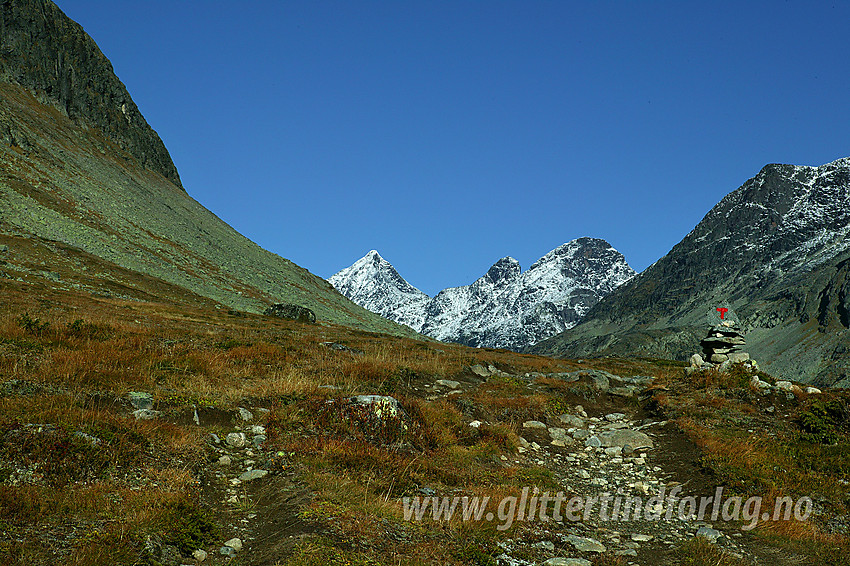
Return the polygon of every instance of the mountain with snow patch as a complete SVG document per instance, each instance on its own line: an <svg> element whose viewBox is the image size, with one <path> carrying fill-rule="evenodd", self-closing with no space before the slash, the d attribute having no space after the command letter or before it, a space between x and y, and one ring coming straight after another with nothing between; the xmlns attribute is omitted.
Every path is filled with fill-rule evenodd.
<svg viewBox="0 0 850 566"><path fill-rule="evenodd" d="M743 325L747 338L747 350L773 375L816 384L850 386L850 188L850 157L816 167L775 164L765 166L757 175L723 198L681 242L662 258L594 306L577 326L530 349L534 353L572 357L599 355L639 355L685 359L696 350L708 324L717 318L716 307L729 307Z"/></svg>
<svg viewBox="0 0 850 566"><path fill-rule="evenodd" d="M562 245L545 255L524 272L517 261L510 257L501 258L485 274L470 285L445 289L432 298L411 285L400 276L393 266L373 250L352 265L329 278L332 285L352 301L372 311L436 339L480 347L504 348L519 350L571 327L601 298L636 274L621 254L602 239L581 238Z"/></svg>

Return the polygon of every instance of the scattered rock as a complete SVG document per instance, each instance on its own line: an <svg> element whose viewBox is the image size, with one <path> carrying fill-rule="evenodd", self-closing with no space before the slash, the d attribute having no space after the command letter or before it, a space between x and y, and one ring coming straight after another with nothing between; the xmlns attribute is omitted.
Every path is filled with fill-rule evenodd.
<svg viewBox="0 0 850 566"><path fill-rule="evenodd" d="M440 379L435 382L438 385L451 389L458 389L461 384L457 381L442 379Z"/></svg>
<svg viewBox="0 0 850 566"><path fill-rule="evenodd" d="M238 409L240 417L242 420L247 422L253 420L254 416L252 412L245 408L241 407L238 408Z"/></svg>
<svg viewBox="0 0 850 566"><path fill-rule="evenodd" d="M205 561L208 556L207 552L201 549L198 549L193 552L192 556L197 562L201 562Z"/></svg>
<svg viewBox="0 0 850 566"><path fill-rule="evenodd" d="M223 467L229 466L233 463L230 457L225 455L226 456L221 456L218 461L218 464Z"/></svg>
<svg viewBox="0 0 850 566"><path fill-rule="evenodd" d="M247 471L240 475L238 479L243 482L251 481L262 478L268 475L269 472L267 470L259 469L255 469L253 470Z"/></svg>
<svg viewBox="0 0 850 566"><path fill-rule="evenodd" d="M138 409L132 413L136 420L153 420L161 416L161 412L149 409Z"/></svg>
<svg viewBox="0 0 850 566"><path fill-rule="evenodd" d="M566 536L566 541L570 543L575 549L581 552L605 553L606 548L603 544L596 540L591 538L582 537L571 534Z"/></svg>
<svg viewBox="0 0 850 566"><path fill-rule="evenodd" d="M233 549L238 552L242 550L243 546L242 540L238 538L232 538L224 543L224 546L229 547Z"/></svg>
<svg viewBox="0 0 850 566"><path fill-rule="evenodd" d="M712 543L716 543L723 535L721 532L709 527L702 526L698 530L695 536L702 537Z"/></svg>
<svg viewBox="0 0 850 566"><path fill-rule="evenodd" d="M554 557L556 558L551 558L543 563L543 566L592 566L591 562L585 559L577 558L572 558Z"/></svg>
<svg viewBox="0 0 850 566"><path fill-rule="evenodd" d="M126 395L128 400L134 409L152 409L154 398L152 394L144 392L130 392Z"/></svg>
<svg viewBox="0 0 850 566"><path fill-rule="evenodd" d="M235 432L227 434L225 441L227 445L233 448L243 448L246 444L246 434L239 432Z"/></svg>
<svg viewBox="0 0 850 566"><path fill-rule="evenodd" d="M470 370L476 375L483 378L491 377L491 372L479 364L476 364L472 366L471 365Z"/></svg>
<svg viewBox="0 0 850 566"><path fill-rule="evenodd" d="M222 546L219 551L221 555L226 556L232 558L236 557L237 553L237 551L233 548L229 546Z"/></svg>
<svg viewBox="0 0 850 566"><path fill-rule="evenodd" d="M584 428L584 420L574 415L568 414L561 414L558 418L561 422L570 427L577 428Z"/></svg>
<svg viewBox="0 0 850 566"><path fill-rule="evenodd" d="M471 422L470 421L469 426L474 428L478 428L482 425L481 421L475 420Z"/></svg>
<svg viewBox="0 0 850 566"><path fill-rule="evenodd" d="M644 433L637 431L626 429L603 431L597 435L600 442L600 446L607 447L612 447L616 446L621 448L628 444L634 450L641 448L653 448L654 444L651 438Z"/></svg>
<svg viewBox="0 0 850 566"><path fill-rule="evenodd" d="M278 303L270 306L264 311L264 315L269 316L274 316L285 319L293 320L304 323L316 323L316 315L311 309L298 305L287 303Z"/></svg>
<svg viewBox="0 0 850 566"><path fill-rule="evenodd" d="M364 352L358 349L352 348L342 344L334 342L321 342L321 345L333 350L340 351L346 351L353 354L358 355L362 355ZM339 387L332 386L320 386L323 387L337 389Z"/></svg>
<svg viewBox="0 0 850 566"><path fill-rule="evenodd" d="M821 390L815 387L806 387L804 391L805 391L806 394L822 394Z"/></svg>
<svg viewBox="0 0 850 566"><path fill-rule="evenodd" d="M609 421L610 422L617 422L621 421L625 418L625 414L623 413L612 413L605 415L605 420Z"/></svg>
<svg viewBox="0 0 850 566"><path fill-rule="evenodd" d="M653 535L635 533L630 536L631 540L635 542L646 542L650 541L654 538Z"/></svg>
<svg viewBox="0 0 850 566"><path fill-rule="evenodd" d="M547 425L539 421L527 421L522 424L523 428L528 429L546 429Z"/></svg>
<svg viewBox="0 0 850 566"><path fill-rule="evenodd" d="M551 445L562 447L573 444L575 442L572 437L568 436L566 429L562 428L553 428L548 429L551 440Z"/></svg>

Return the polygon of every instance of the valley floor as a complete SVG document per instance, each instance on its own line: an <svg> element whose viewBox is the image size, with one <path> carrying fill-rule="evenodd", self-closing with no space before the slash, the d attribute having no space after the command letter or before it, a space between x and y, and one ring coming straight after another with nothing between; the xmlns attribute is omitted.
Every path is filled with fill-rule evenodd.
<svg viewBox="0 0 850 566"><path fill-rule="evenodd" d="M327 324L304 324L225 310L203 301L121 298L54 288L49 281L0 279L0 553L4 564L241 564L248 565L361 564L648 565L845 564L848 550L850 459L848 395L841 390L812 395L754 388L744 367L723 375L712 370L687 376L679 363L648 359L562 360L367 333ZM688 498L713 497L722 486L724 502L740 497L744 508L736 521L705 516L679 518L678 509L690 510ZM743 502L761 495L761 511L773 511L777 498L812 499L812 514L806 521L763 519ZM486 509L464 521L463 505L488 497ZM642 504L639 516L622 517L626 500ZM562 496L559 522L545 496ZM568 513L571 500L592 509Z"/></svg>

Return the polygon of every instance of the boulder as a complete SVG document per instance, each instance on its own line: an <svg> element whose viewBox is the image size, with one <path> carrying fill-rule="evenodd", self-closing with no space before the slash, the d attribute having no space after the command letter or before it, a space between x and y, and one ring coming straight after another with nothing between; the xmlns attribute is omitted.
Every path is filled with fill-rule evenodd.
<svg viewBox="0 0 850 566"><path fill-rule="evenodd" d="M306 323L316 323L316 314L310 309L299 305L287 303L278 303L270 306L264 311L264 315L270 316L274 316L285 319Z"/></svg>

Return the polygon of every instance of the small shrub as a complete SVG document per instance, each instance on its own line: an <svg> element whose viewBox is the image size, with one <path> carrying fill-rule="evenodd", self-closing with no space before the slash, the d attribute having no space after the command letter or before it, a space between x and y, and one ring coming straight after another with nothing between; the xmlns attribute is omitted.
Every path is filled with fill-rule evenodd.
<svg viewBox="0 0 850 566"><path fill-rule="evenodd" d="M163 517L163 524L167 527L164 532L162 541L166 544L177 547L183 555L190 555L195 550L206 546L219 538L219 529L208 513L201 509L186 498L182 498L176 502L169 505Z"/></svg>
<svg viewBox="0 0 850 566"><path fill-rule="evenodd" d="M66 325L66 333L70 336L82 339L96 340L100 341L109 339L113 335L113 330L110 326L106 325L87 322L82 319L78 319Z"/></svg>
<svg viewBox="0 0 850 566"><path fill-rule="evenodd" d="M43 322L38 318L34 318L25 312L25 313L15 318L17 324L28 333L35 336L42 336L48 329L50 325L47 321Z"/></svg>
<svg viewBox="0 0 850 566"><path fill-rule="evenodd" d="M846 425L850 416L848 409L841 399L836 398L828 402L818 400L812 403L807 410L801 412L798 418L798 422L802 431L802 438L810 442L826 444L835 444L839 438L838 434L839 428Z"/></svg>

